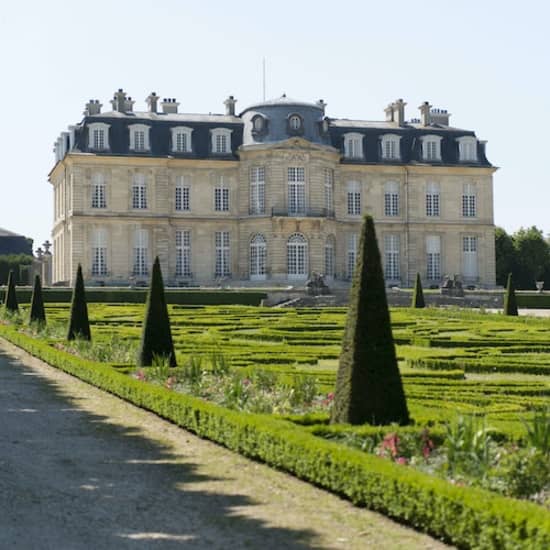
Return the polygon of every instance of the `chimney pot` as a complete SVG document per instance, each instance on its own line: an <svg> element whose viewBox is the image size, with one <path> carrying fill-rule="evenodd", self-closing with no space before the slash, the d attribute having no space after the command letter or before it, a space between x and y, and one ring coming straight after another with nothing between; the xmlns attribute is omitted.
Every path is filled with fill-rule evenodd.
<svg viewBox="0 0 550 550"><path fill-rule="evenodd" d="M177 102L175 98L164 98L162 102L162 105L163 113L167 114L171 114L179 112L178 111L179 102Z"/></svg>
<svg viewBox="0 0 550 550"><path fill-rule="evenodd" d="M96 100L90 99L88 103L85 106L84 116L89 116L96 115L101 113L101 110L102 104L99 103L99 100Z"/></svg>
<svg viewBox="0 0 550 550"><path fill-rule="evenodd" d="M235 106L237 101L234 97L234 96L230 95L224 102L224 104L226 108L226 115L229 116L235 116Z"/></svg>
<svg viewBox="0 0 550 550"><path fill-rule="evenodd" d="M421 123L424 126L428 126L431 122L431 106L428 101L425 101L419 106Z"/></svg>

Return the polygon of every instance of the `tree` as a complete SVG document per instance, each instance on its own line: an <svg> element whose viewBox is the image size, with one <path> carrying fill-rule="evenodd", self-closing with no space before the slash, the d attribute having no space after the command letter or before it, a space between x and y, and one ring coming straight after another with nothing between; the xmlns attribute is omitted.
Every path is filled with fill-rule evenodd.
<svg viewBox="0 0 550 550"><path fill-rule="evenodd" d="M85 292L81 266L79 263L78 267L75 284L73 291L70 316L70 320L67 339L72 340L79 338L91 341L91 336Z"/></svg>
<svg viewBox="0 0 550 550"><path fill-rule="evenodd" d="M503 311L504 315L513 316L518 316L518 311L517 304L512 276L512 273L509 273L504 298L504 306Z"/></svg>
<svg viewBox="0 0 550 550"><path fill-rule="evenodd" d="M39 275L35 275L34 285L33 290L31 301L30 312L30 322L46 323L46 318L43 300L41 283Z"/></svg>
<svg viewBox="0 0 550 550"><path fill-rule="evenodd" d="M545 274L550 270L550 248L541 231L537 227L533 226L527 229L521 228L513 236L517 260L517 268L514 273L517 288L524 289L531 289L535 288L535 281L544 279ZM550 281L545 281L548 286Z"/></svg>
<svg viewBox="0 0 550 550"><path fill-rule="evenodd" d="M391 327L380 255L377 243L373 218L366 215L361 232L359 250L350 296L350 300L337 376L334 403L331 422L358 424L368 423L379 425L394 423L407 424L410 420L397 361Z"/></svg>
<svg viewBox="0 0 550 550"><path fill-rule="evenodd" d="M10 270L8 277L7 286L4 305L7 311L16 312L19 310L16 294L15 281L15 275L13 270Z"/></svg>
<svg viewBox="0 0 550 550"><path fill-rule="evenodd" d="M420 275L421 274L417 273L415 285L413 293L412 302L411 307L416 308L425 308L425 303L421 281Z"/></svg>
<svg viewBox="0 0 550 550"><path fill-rule="evenodd" d="M155 357L162 357L167 359L171 367L176 367L176 360L171 332L170 322L165 298L163 282L159 259L156 257L153 266L150 286L147 297L146 310L138 359L138 366L151 366Z"/></svg>
<svg viewBox="0 0 550 550"><path fill-rule="evenodd" d="M507 234L507 233L502 227L495 227L495 251L496 273L496 283L499 285L505 286L507 281L508 273L515 273L517 269L517 255L513 237Z"/></svg>

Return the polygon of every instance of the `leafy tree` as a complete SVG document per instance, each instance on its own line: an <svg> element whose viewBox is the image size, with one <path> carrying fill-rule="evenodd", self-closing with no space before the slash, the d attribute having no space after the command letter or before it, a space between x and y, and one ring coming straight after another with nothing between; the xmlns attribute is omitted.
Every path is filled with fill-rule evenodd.
<svg viewBox="0 0 550 550"><path fill-rule="evenodd" d="M420 275L421 274L417 273L415 285L413 293L412 302L411 307L416 308L425 308L425 303L421 281Z"/></svg>
<svg viewBox="0 0 550 550"><path fill-rule="evenodd" d="M507 233L502 227L495 227L495 250L496 272L496 283L505 287L507 279L509 273L515 273L517 269L517 255L513 237L507 234Z"/></svg>
<svg viewBox="0 0 550 550"><path fill-rule="evenodd" d="M167 358L171 367L176 367L176 360L171 332L170 322L165 298L163 282L159 259L156 257L153 266L150 286L147 297L146 310L138 359L138 366L151 366L155 357L162 357Z"/></svg>
<svg viewBox="0 0 550 550"><path fill-rule="evenodd" d="M527 229L522 228L513 235L517 261L517 269L514 273L517 287L523 289L531 289L535 288L535 281L540 280L544 280L544 277L550 269L550 249L548 244L543 235L542 231L534 226ZM550 281L546 281L547 286Z"/></svg>
<svg viewBox="0 0 550 550"><path fill-rule="evenodd" d="M513 316L518 316L518 311L513 280L511 272L508 277L504 299L504 306L503 311L504 315Z"/></svg>
<svg viewBox="0 0 550 550"><path fill-rule="evenodd" d="M353 279L336 383L334 403L331 422L340 423L362 424L366 422L377 425L389 424L393 422L406 425L409 421L409 415L397 362L389 315L381 260L372 216L366 216L361 231L359 251Z"/></svg>
<svg viewBox="0 0 550 550"><path fill-rule="evenodd" d="M26 284L27 281L21 279L21 268L26 267L26 268L30 267L33 261L33 256L22 254L10 254L8 255L0 255L0 285L7 283L8 276L10 271L14 272L13 276L15 284Z"/></svg>
<svg viewBox="0 0 550 550"><path fill-rule="evenodd" d="M39 275L35 275L34 285L33 290L31 301L30 312L30 322L46 323L46 318L43 300L41 283Z"/></svg>
<svg viewBox="0 0 550 550"><path fill-rule="evenodd" d="M85 292L84 284L81 265L79 263L78 267L75 284L73 291L70 316L70 320L67 339L72 341L78 337L90 341L91 336Z"/></svg>
<svg viewBox="0 0 550 550"><path fill-rule="evenodd" d="M15 276L13 270L9 272L7 284L7 288L5 296L5 300L4 304L6 310L13 312L17 312L19 309L16 295L15 280Z"/></svg>

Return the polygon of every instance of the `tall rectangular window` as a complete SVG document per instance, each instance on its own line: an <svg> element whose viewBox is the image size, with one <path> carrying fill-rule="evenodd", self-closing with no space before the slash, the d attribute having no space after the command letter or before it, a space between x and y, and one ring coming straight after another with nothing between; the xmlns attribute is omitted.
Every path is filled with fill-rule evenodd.
<svg viewBox="0 0 550 550"><path fill-rule="evenodd" d="M147 191L145 177L143 174L135 174L134 177L132 187L132 209L147 209Z"/></svg>
<svg viewBox="0 0 550 550"><path fill-rule="evenodd" d="M478 250L477 236L463 236L463 275L465 279L474 280L478 278L478 258L477 254Z"/></svg>
<svg viewBox="0 0 550 550"><path fill-rule="evenodd" d="M185 277L191 277L191 238L189 230L176 230L176 276Z"/></svg>
<svg viewBox="0 0 550 550"><path fill-rule="evenodd" d="M140 130L134 132L134 146L136 151L144 151L145 149L145 132Z"/></svg>
<svg viewBox="0 0 550 550"><path fill-rule="evenodd" d="M140 229L135 232L134 240L133 261L133 274L137 276L144 276L148 274L148 231L144 229Z"/></svg>
<svg viewBox="0 0 550 550"><path fill-rule="evenodd" d="M324 172L324 201L326 213L330 217L334 212L334 170L326 168Z"/></svg>
<svg viewBox="0 0 550 550"><path fill-rule="evenodd" d="M441 279L441 245L440 236L436 235L426 237L427 271L427 279L435 281Z"/></svg>
<svg viewBox="0 0 550 550"><path fill-rule="evenodd" d="M440 192L439 185L435 183L428 183L426 191L426 216L431 217L440 217Z"/></svg>
<svg viewBox="0 0 550 550"><path fill-rule="evenodd" d="M104 150L105 148L105 131L106 130L102 129L94 128L92 134L93 149L98 150Z"/></svg>
<svg viewBox="0 0 550 550"><path fill-rule="evenodd" d="M476 217L477 213L476 195L475 184L465 184L463 188L462 201L462 213L463 217Z"/></svg>
<svg viewBox="0 0 550 550"><path fill-rule="evenodd" d="M348 215L361 215L361 201L360 182L352 181L347 183L347 211Z"/></svg>
<svg viewBox="0 0 550 550"><path fill-rule="evenodd" d="M188 133L179 132L177 133L176 134L176 144L175 142L176 147L175 148L177 152L187 152L188 150Z"/></svg>
<svg viewBox="0 0 550 550"><path fill-rule="evenodd" d="M384 237L384 270L385 278L389 280L400 280L400 239L399 235L393 234L386 234Z"/></svg>
<svg viewBox="0 0 550 550"><path fill-rule="evenodd" d="M250 205L249 210L250 214L261 214L265 213L265 167L252 167L250 171Z"/></svg>
<svg viewBox="0 0 550 550"><path fill-rule="evenodd" d="M107 235L106 230L102 228L95 231L93 236L92 249L92 276L103 276L107 275Z"/></svg>
<svg viewBox="0 0 550 550"><path fill-rule="evenodd" d="M302 167L289 167L287 171L288 193L288 213L291 215L304 214L306 209L305 202L305 169Z"/></svg>
<svg viewBox="0 0 550 550"><path fill-rule="evenodd" d="M335 276L335 238L333 235L329 235L325 242L325 259L324 266L325 270L324 273L325 277L332 278Z"/></svg>
<svg viewBox="0 0 550 550"><path fill-rule="evenodd" d="M224 181L223 176L220 176L218 183L214 190L214 205L215 211L229 211L229 188L225 185Z"/></svg>
<svg viewBox="0 0 550 550"><path fill-rule="evenodd" d="M384 212L385 216L399 216L399 184L396 182L388 182L385 184L384 199Z"/></svg>
<svg viewBox="0 0 550 550"><path fill-rule="evenodd" d="M190 188L188 178L184 176L179 176L176 178L175 197L175 211L190 211Z"/></svg>
<svg viewBox="0 0 550 550"><path fill-rule="evenodd" d="M357 257L358 241L358 234L348 234L347 251L347 272L348 278L352 279L355 269Z"/></svg>
<svg viewBox="0 0 550 550"><path fill-rule="evenodd" d="M106 193L105 180L103 174L94 174L92 177L92 183L91 185L92 193L91 208L106 208Z"/></svg>
<svg viewBox="0 0 550 550"><path fill-rule="evenodd" d="M219 231L215 233L215 277L225 277L230 276L231 272L230 265L230 236L228 231Z"/></svg>

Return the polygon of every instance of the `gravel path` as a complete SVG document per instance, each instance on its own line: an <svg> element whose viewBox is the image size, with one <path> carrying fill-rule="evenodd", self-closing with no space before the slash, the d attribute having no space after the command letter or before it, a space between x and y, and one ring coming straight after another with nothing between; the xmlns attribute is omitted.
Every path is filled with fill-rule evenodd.
<svg viewBox="0 0 550 550"><path fill-rule="evenodd" d="M73 550L86 549L232 549L378 548L427 549L446 548L443 544L371 512L356 508L337 497L196 437L150 414L50 367L0 339L0 548Z"/></svg>

